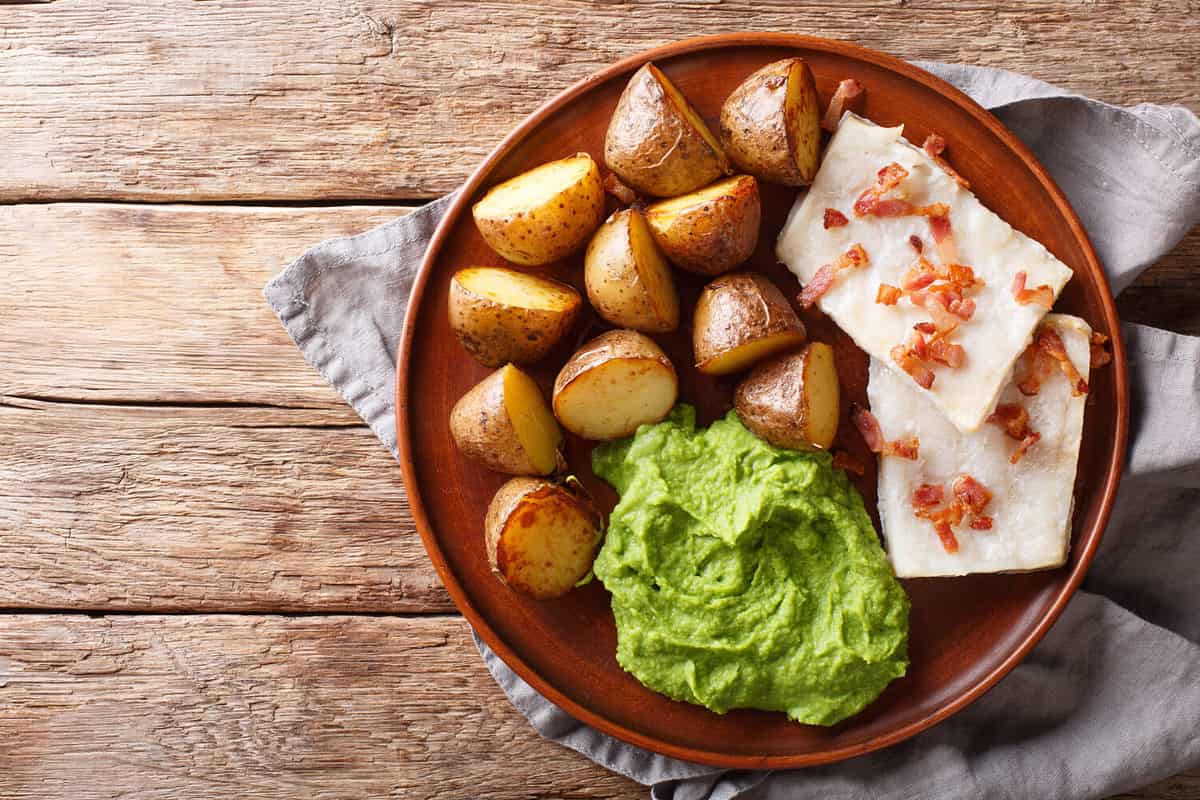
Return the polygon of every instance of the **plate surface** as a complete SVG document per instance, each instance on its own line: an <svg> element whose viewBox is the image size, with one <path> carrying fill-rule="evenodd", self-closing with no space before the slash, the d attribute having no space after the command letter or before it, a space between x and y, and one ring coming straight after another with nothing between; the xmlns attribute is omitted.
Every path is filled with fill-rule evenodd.
<svg viewBox="0 0 1200 800"><path fill-rule="evenodd" d="M1119 479L1129 418L1126 379L1115 308L1098 262L1074 211L1028 150L986 111L948 84L900 60L842 42L782 34L735 34L682 41L621 61L567 89L525 120L476 170L438 228L416 280L400 348L397 403L401 464L411 509L431 560L458 607L488 644L524 679L572 715L618 738L678 758L737 768L779 768L833 762L898 742L942 720L981 695L1020 660L1050 627L1081 580L1103 531ZM946 137L949 157L985 205L1043 244L1076 272L1055 309L1077 314L1114 339L1114 363L1093 373L1077 481L1073 539L1067 566L1041 573L903 581L911 600L910 669L862 713L829 729L789 723L779 712L735 711L723 716L655 694L621 669L615 659L615 631L607 592L597 581L555 602L538 603L514 594L490 573L483 543L483 516L493 493L506 479L460 457L448 431L449 410L464 392L489 373L457 344L447 322L446 300L450 276L464 266L505 264L484 244L471 219L470 204L497 182L549 160L586 150L602 164L604 130L629 75L648 59L660 66L713 127L724 98L750 73L768 62L797 54L810 62L824 105L841 78L854 77L866 86L864 115L881 124L904 124L909 140L920 143L930 131ZM696 404L704 424L728 410L735 379L708 379L691 368L689 313L704 281L675 271L685 309L683 331L657 338L679 369L682 400ZM773 244L796 192L763 184L763 227L751 266L769 275L792 298L800 287L773 258ZM835 344L845 402L865 399L867 357L816 311L803 315L812 337ZM575 345L608 327L587 315L568 342L531 370L546 391ZM590 472L588 443L569 437L567 458L607 512L616 501L615 493ZM582 287L582 255L548 266L545 273ZM844 419L838 443L873 464L849 421ZM874 468L855 483L875 517Z"/></svg>

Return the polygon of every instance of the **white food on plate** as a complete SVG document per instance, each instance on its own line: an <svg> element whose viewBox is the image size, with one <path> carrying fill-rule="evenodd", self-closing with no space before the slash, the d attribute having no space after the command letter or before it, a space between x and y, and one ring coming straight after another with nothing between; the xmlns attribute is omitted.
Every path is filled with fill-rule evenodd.
<svg viewBox="0 0 1200 800"><path fill-rule="evenodd" d="M925 397L907 377L872 358L867 396L885 440L917 435L921 457L916 461L895 457L882 457L878 489L880 518L890 560L898 577L948 576L982 572L1030 571L1064 564L1070 539L1074 481L1081 440L1086 394L1073 398L1068 378L1058 369L1043 382L1038 395L1023 396L1011 380L1004 386L999 403L1020 403L1030 414L1029 426L1042 436L1014 466L1008 459L1017 445L997 424L986 424L972 433L959 432ZM957 553L947 553L930 521L914 516L912 494L920 484L944 484L949 499L951 482L961 474L969 474L994 494L984 513L993 518L992 530L971 530L965 522L953 529L960 545ZM1069 357L1082 376L1087 376L1090 363L1090 326L1080 318L1050 313L1043 320L1060 334Z"/></svg>
<svg viewBox="0 0 1200 800"><path fill-rule="evenodd" d="M976 302L976 313L955 331L951 340L965 348L966 361L959 369L932 364L936 378L930 390L923 390L897 368L897 378L935 403L961 431L977 430L991 411L1017 357L1024 350L1046 309L1036 304L1018 305L1010 291L1016 272L1026 271L1028 289L1049 284L1056 298L1073 273L1039 243L1017 231L983 205L924 153L901 137L902 127L885 129L847 111L829 145L812 187L794 206L777 242L777 257L805 284L821 268L859 242L868 253L868 265L840 271L831 287L817 303L866 353L891 365L890 350L905 340L915 323L929 321L929 313L902 298L894 307L874 302L881 282L896 286L917 255L908 240L914 234L922 239L925 257L937 263L928 220L920 216L889 217L855 217L852 206L861 193L874 184L879 169L895 161L911 173L902 185L910 201L917 205L947 203L959 263L970 266L986 285L968 294ZM826 208L837 209L850 220L844 227L823 228Z"/></svg>

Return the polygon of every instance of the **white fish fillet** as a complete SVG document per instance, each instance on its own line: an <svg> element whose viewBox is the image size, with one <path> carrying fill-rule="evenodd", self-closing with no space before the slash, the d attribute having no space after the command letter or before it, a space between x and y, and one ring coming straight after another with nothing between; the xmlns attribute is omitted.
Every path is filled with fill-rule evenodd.
<svg viewBox="0 0 1200 800"><path fill-rule="evenodd" d="M817 270L859 242L868 253L869 265L839 272L834 284L817 303L869 355L892 364L888 352L906 339L914 323L930 320L929 314L903 298L894 307L874 303L880 282L899 287L901 276L917 257L908 240L914 234L923 239L925 256L937 263L928 221L925 217L854 217L853 204L862 192L874 184L879 168L896 161L911 173L902 185L914 204L945 203L951 208L950 219L960 263L970 266L986 285L969 293L976 304L976 314L957 329L952 340L965 348L966 364L956 369L933 365L936 380L929 391L921 389L903 372L897 374L934 403L962 431L976 430L990 413L1016 359L1031 340L1032 332L1046 310L1036 304L1018 305L1010 289L1016 272L1026 271L1028 289L1048 284L1057 296L1073 272L1037 242L1019 232L980 203L925 154L902 138L902 128L884 128L847 112L830 143L811 189L795 204L777 242L777 257L805 284ZM825 208L836 208L850 220L848 225L825 230L823 222Z"/></svg>
<svg viewBox="0 0 1200 800"><path fill-rule="evenodd" d="M1044 381L1038 395L1024 397L1010 379L1002 390L999 403L1020 403L1030 414L1030 427L1042 436L1015 466L1008 461L1017 444L995 423L966 434L956 429L907 378L872 358L868 390L870 406L887 441L916 435L920 442L918 462L891 456L881 458L878 489L880 516L888 554L898 577L948 576L984 572L1030 571L1064 564L1070 539L1073 491L1082 432L1086 395L1072 397L1069 382L1059 369ZM923 483L944 485L948 498L954 478L968 473L994 494L984 513L994 518L992 530L976 531L963 524L954 529L960 550L952 554L945 551L930 521L915 517L911 500L914 490ZM1043 320L1060 334L1072 363L1086 379L1090 367L1090 326L1077 317L1049 313Z"/></svg>

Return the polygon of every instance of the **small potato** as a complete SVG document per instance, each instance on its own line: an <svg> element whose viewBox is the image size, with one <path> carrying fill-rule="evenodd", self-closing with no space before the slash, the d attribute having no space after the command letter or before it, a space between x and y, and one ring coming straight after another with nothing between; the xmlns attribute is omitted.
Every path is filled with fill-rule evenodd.
<svg viewBox="0 0 1200 800"><path fill-rule="evenodd" d="M840 391L833 350L830 345L813 341L802 350L779 354L758 364L736 387L734 401L738 415L747 428L772 445L797 450L828 449L834 441L840 416Z"/></svg>
<svg viewBox="0 0 1200 800"><path fill-rule="evenodd" d="M584 345L564 366L556 378L552 400L555 415L563 426L576 435L593 440L613 440L633 434L640 425L661 421L675 404L678 394L677 374L668 357L651 339L635 331L617 330L602 334Z"/></svg>
<svg viewBox="0 0 1200 800"><path fill-rule="evenodd" d="M642 194L661 197L670 197L686 193L705 185L729 171L728 161L718 140L680 92L655 65L647 63L632 76L617 104L606 133L604 160L608 167L627 185Z"/></svg>
<svg viewBox="0 0 1200 800"><path fill-rule="evenodd" d="M545 398L534 380L512 364L508 364L490 375L460 398L450 413L450 427L452 435L460 451L492 470L513 475L547 475L553 472L558 464L562 434Z"/></svg>
<svg viewBox="0 0 1200 800"><path fill-rule="evenodd" d="M488 245L505 259L518 264L532 266L545 264L567 256L581 248L603 219L605 208L605 195L599 169L589 154L580 154L544 164L493 187L472 209L477 228Z"/></svg>
<svg viewBox="0 0 1200 800"><path fill-rule="evenodd" d="M569 285L504 268L488 267L474 267L461 270L452 277L448 298L449 322L461 344L479 362L490 367L497 367L508 362L531 363L543 357L571 327L580 312L582 300L578 292Z"/></svg>
<svg viewBox="0 0 1200 800"><path fill-rule="evenodd" d="M693 323L693 345L697 368L706 374L721 375L741 371L769 355L799 345L807 338L804 326L778 288L765 277L754 272L736 272L719 277L705 287L696 304Z"/></svg>
<svg viewBox="0 0 1200 800"><path fill-rule="evenodd" d="M538 600L554 599L566 594L588 573L600 544L602 519L584 494L546 480L530 478L512 478L498 490L488 508L485 520L485 540L489 561L494 572L514 590Z"/></svg>
<svg viewBox="0 0 1200 800"><path fill-rule="evenodd" d="M815 83L810 69L802 58L789 58L769 64L752 74L728 97L722 108L719 127L722 143L729 157L738 168L767 181L790 186L804 186L811 183L819 167L820 133L820 114Z"/></svg>
<svg viewBox="0 0 1200 800"><path fill-rule="evenodd" d="M598 314L613 325L645 332L667 332L677 329L679 321L679 300L669 266L657 249L642 213L635 209L625 209L614 213L597 231L587 249L584 262L587 295Z"/></svg>
<svg viewBox="0 0 1200 800"><path fill-rule="evenodd" d="M714 276L730 270L750 257L758 241L761 211L757 181L751 176L743 175L722 180L690 194L659 202L646 208L646 220L659 247L671 262L683 269L703 275Z"/></svg>

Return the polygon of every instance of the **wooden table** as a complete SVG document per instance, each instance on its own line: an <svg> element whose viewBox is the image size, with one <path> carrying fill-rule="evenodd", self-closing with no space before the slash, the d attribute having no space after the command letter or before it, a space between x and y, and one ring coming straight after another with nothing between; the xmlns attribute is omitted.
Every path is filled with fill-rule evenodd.
<svg viewBox="0 0 1200 800"><path fill-rule="evenodd" d="M1006 66L1115 103L1167 102L1200 110L1200 11L1195 2L1064 0L857 0L835 4L749 3L414 2L65 0L24 5L1 1L0 21L0 415L0 797L613 797L643 794L636 785L536 736L491 681L415 536L395 463L363 424L304 362L260 297L263 283L312 242L373 226L453 188L517 121L560 88L621 56L688 35L748 29L804 32L849 39L902 56ZM1200 233L1195 232L1119 298L1124 318L1200 333ZM1200 798L1200 771L1125 796L1144 798Z"/></svg>

